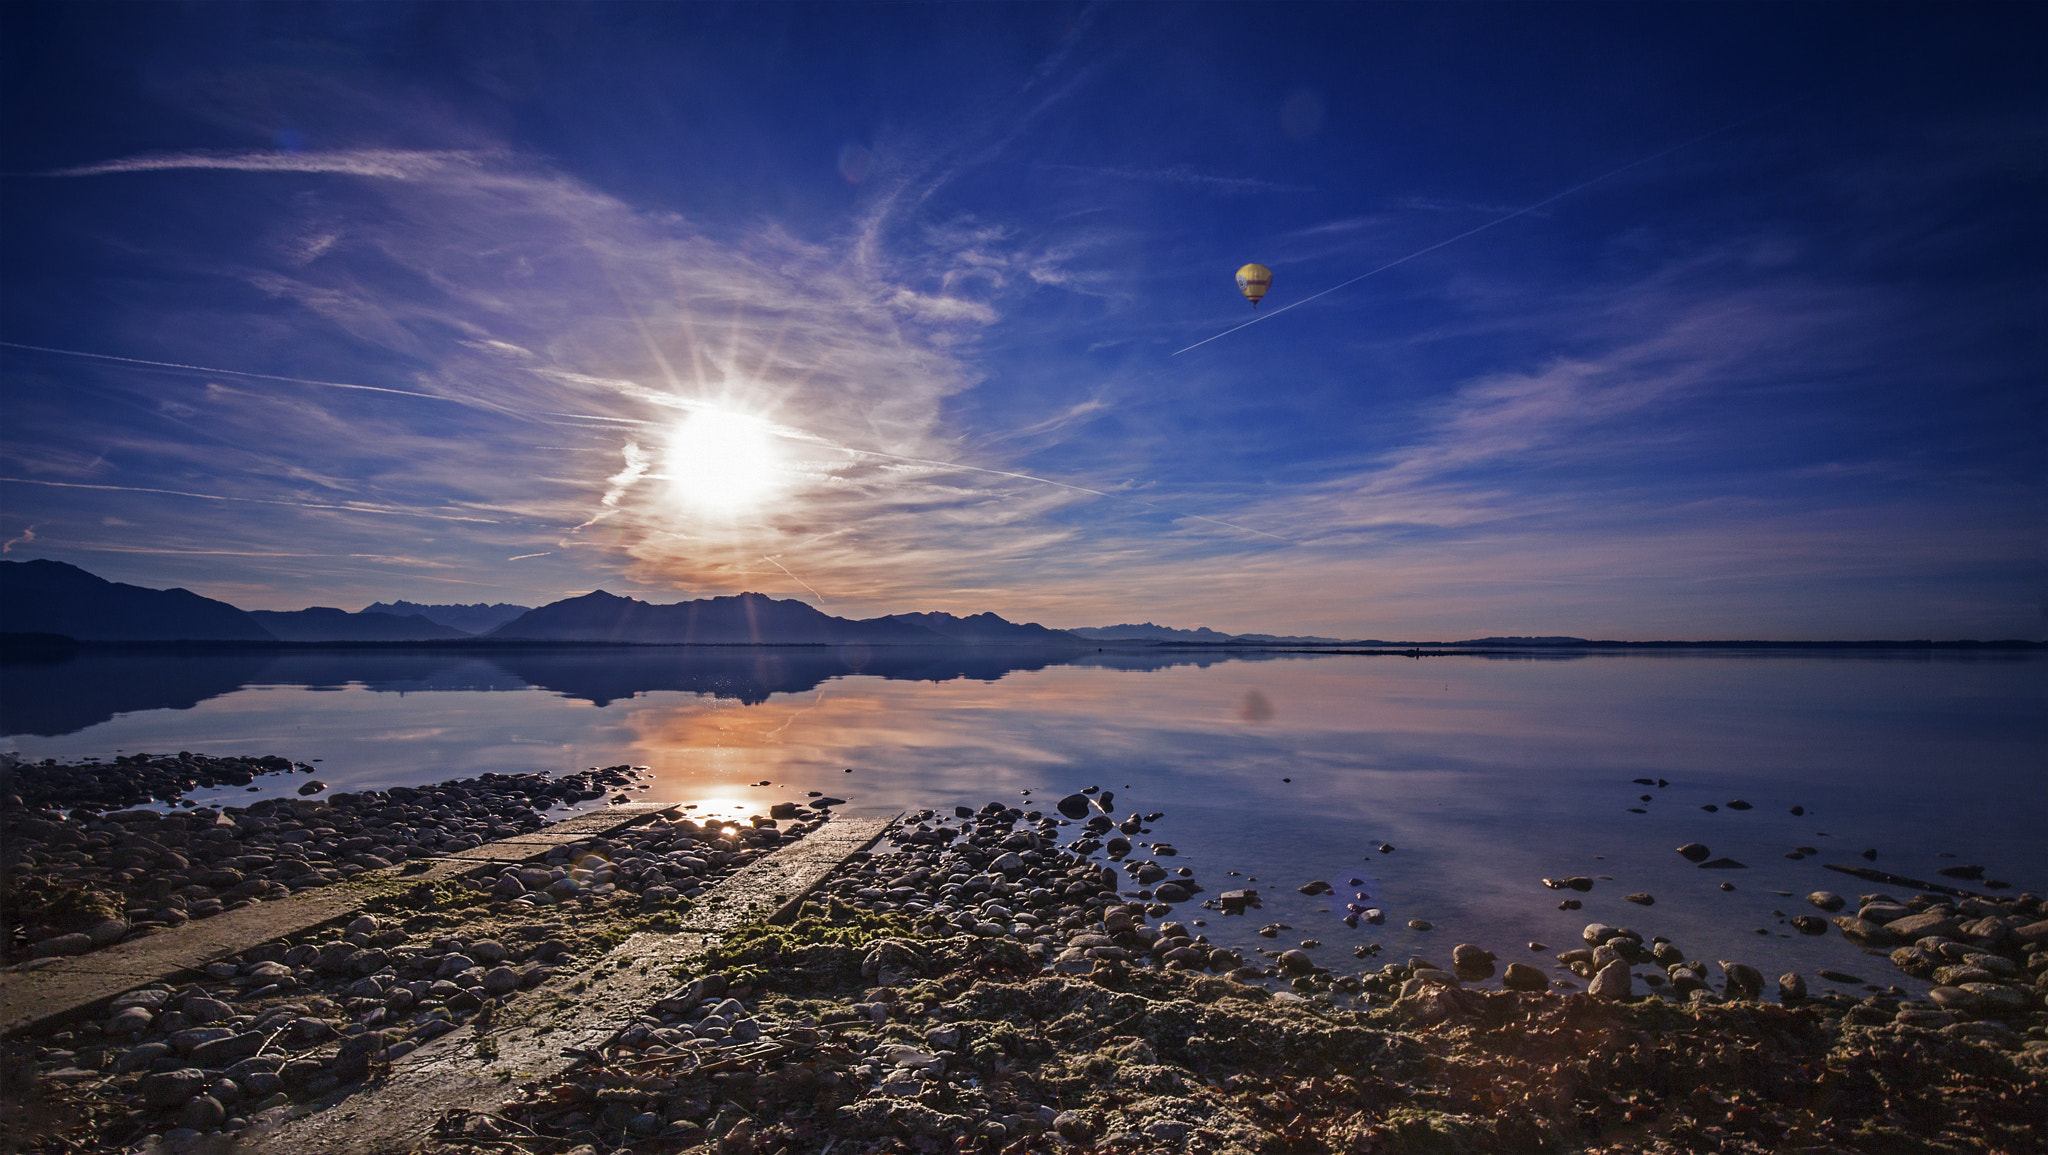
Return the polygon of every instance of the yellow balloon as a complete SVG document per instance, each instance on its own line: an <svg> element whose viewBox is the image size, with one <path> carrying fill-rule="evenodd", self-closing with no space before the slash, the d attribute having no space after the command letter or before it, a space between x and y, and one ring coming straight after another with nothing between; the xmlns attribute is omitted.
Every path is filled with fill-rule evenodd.
<svg viewBox="0 0 2048 1155"><path fill-rule="evenodd" d="M1270 286L1273 277L1271 270L1265 266L1255 263L1247 263L1236 272L1236 284L1240 291L1251 303L1254 310Z"/></svg>

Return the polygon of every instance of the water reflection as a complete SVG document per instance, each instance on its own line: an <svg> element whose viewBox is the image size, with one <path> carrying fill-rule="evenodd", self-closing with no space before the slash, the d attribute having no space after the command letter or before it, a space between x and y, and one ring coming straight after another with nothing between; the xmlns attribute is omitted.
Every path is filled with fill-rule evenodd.
<svg viewBox="0 0 2048 1155"><path fill-rule="evenodd" d="M47 736L70 734L137 710L190 709L201 702L253 686L291 686L322 690L356 686L375 692L502 691L536 688L602 706L660 690L703 695L759 706L779 694L805 693L832 679L855 675L914 681L998 680L1011 673L1071 662L1145 671L1226 660L1207 654L1042 650L1020 647L851 647L581 648L401 651L376 649L266 651L191 654L84 652L53 660L0 662L0 734ZM1271 659L1275 654L1251 654L1239 660Z"/></svg>
<svg viewBox="0 0 2048 1155"><path fill-rule="evenodd" d="M1959 860L2038 893L2048 877L2037 815L2047 812L2048 662L2039 655L1601 655L1574 660L1116 653L591 650L310 654L194 659L100 656L6 672L0 691L12 747L33 758L183 749L324 759L319 775L343 788L431 781L490 770L573 770L622 762L653 767L647 798L755 808L817 790L863 805L975 805L999 797L1041 805L1084 784L1116 790L1119 811L1167 812L1157 829L1212 893L1258 879L1269 906L1249 920L1193 911L1221 943L1271 948L1314 937L1333 966L1364 942L1445 961L1458 941L1544 961L1596 920L1674 937L1690 957L1743 959L1770 973L1827 966L1896 981L1882 960L1866 960L1837 936L1805 940L1784 925L1811 890L1877 890L1822 868L1878 849L1877 867L1920 878ZM1342 900L1296 894L1303 882L1356 878L1389 918L1387 927L1344 928ZM1672 849L1695 840L1749 865L1741 872L1700 872ZM1580 911L1560 911L1541 878L1595 877ZM1262 921L1293 924L1277 942L1253 934ZM1622 901L1632 891L1656 895L1650 909ZM1823 853L1790 860L1801 844Z"/></svg>

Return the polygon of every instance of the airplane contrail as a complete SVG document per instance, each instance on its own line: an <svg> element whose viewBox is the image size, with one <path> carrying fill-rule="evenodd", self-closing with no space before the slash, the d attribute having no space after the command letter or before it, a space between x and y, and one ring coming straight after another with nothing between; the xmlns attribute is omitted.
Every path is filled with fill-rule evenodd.
<svg viewBox="0 0 2048 1155"><path fill-rule="evenodd" d="M1764 110L1733 121L1589 179L1557 193L1473 228L1436 242L1344 281L1175 351L1171 356L1177 356L1278 315L1439 249L1528 214L1595 185L1783 109L1795 101L1787 100Z"/></svg>
<svg viewBox="0 0 2048 1155"><path fill-rule="evenodd" d="M213 494L162 488L105 484L95 484L0 476L0 483L26 484L46 487L166 495L212 501L275 505L297 508L334 510L338 511L487 524L500 524L492 519L429 512L398 507L383 507L364 504L322 503Z"/></svg>
<svg viewBox="0 0 2048 1155"><path fill-rule="evenodd" d="M344 389L377 392L458 404L468 404L462 400L433 394L376 386L283 376L246 371L149 360L98 353L54 348L0 340L0 346L44 353L206 373L277 381Z"/></svg>
<svg viewBox="0 0 2048 1155"><path fill-rule="evenodd" d="M827 599L813 587L789 570L775 556L763 555L763 560L767 561L813 594L822 606L827 603Z"/></svg>

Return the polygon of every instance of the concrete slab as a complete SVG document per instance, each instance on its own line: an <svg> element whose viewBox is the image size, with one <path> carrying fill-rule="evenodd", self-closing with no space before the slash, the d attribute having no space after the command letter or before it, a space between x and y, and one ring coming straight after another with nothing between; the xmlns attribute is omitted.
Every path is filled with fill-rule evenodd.
<svg viewBox="0 0 2048 1155"><path fill-rule="evenodd" d="M353 915L369 902L439 881L470 876L493 866L535 859L562 842L597 836L641 822L655 814L675 809L675 803L630 803L603 808L542 829L553 837L537 843L534 835L514 836L501 858L452 856L378 870L365 872L327 886L308 889L284 899L256 903L156 934L34 969L0 972L0 1037L96 1010L99 1005L130 989L166 979L261 944ZM500 842L473 849L487 852Z"/></svg>
<svg viewBox="0 0 2048 1155"><path fill-rule="evenodd" d="M473 1029L460 1029L398 1061L386 1080L340 1091L251 1140L253 1155L403 1155L416 1149L439 1117L451 1111L493 1112L518 1083L558 1076L581 1058L577 1053L602 1046L655 1002L677 989L676 971L719 940L718 930L790 910L836 867L880 838L894 818L836 818L800 840L738 870L710 890L676 933L632 935L602 957L515 998L495 1017L488 1056L478 1050L479 1036Z"/></svg>
<svg viewBox="0 0 2048 1155"><path fill-rule="evenodd" d="M752 921L787 922L807 895L846 859L872 845L899 816L899 812L883 817L837 817L792 846L741 868L706 895L684 920L683 930L717 932Z"/></svg>

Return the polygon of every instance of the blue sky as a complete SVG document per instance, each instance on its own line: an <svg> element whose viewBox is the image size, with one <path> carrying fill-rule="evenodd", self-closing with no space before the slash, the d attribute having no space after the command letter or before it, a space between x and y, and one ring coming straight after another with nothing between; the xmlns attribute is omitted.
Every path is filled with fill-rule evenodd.
<svg viewBox="0 0 2048 1155"><path fill-rule="evenodd" d="M2038 6L1642 5L72 5L7 7L0 252L0 529L8 558L56 557L121 581L183 586L255 609L412 600L542 602L600 587L661 601L753 589L853 616L932 608L1075 626L1131 620L1394 639L1537 633L1626 638L2042 637L2048 628L2042 461L2048 318L2048 107ZM1233 288L1233 270L1256 259L1276 274L1256 315Z"/></svg>

